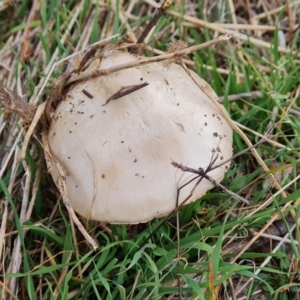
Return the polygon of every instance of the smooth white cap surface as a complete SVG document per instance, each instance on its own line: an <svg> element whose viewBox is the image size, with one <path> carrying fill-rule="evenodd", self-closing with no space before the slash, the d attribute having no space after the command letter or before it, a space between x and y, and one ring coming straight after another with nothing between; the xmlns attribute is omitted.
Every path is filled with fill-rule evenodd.
<svg viewBox="0 0 300 300"><path fill-rule="evenodd" d="M86 218L117 224L121 224L145 222L153 218L165 215L175 209L177 188L195 175L183 172L170 165L172 161L194 168L207 168L215 152L219 157L217 163L232 157L232 130L212 103L209 97L217 97L206 82L193 73L199 83L207 93L202 92L180 65L175 64L165 67L158 63L153 63L147 65L125 70L105 76L98 77L76 84L68 93L55 112L49 132L49 142L52 154L61 164L65 172L68 196L75 211ZM88 70L99 68L103 69L140 58L128 53L109 52L103 60L94 62ZM149 85L102 106L106 101L122 87L140 84L145 82ZM198 199L214 186L208 180L203 180L187 203ZM227 164L209 173L216 181L221 181L230 164ZM181 190L179 203L183 201L189 194L195 183L195 181ZM94 97L91 99L82 92L83 88ZM52 173L55 182L57 176L54 169Z"/></svg>

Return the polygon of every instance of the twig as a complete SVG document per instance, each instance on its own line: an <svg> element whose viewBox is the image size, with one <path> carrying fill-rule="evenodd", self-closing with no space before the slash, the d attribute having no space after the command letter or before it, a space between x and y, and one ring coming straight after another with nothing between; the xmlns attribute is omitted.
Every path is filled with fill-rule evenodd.
<svg viewBox="0 0 300 300"><path fill-rule="evenodd" d="M137 41L137 43L143 43L145 39L154 26L156 26L156 25L159 20L161 16L165 16L166 14L166 9L168 9L171 4L171 1L169 0L165 0L161 7L157 9L157 10L154 16L150 22L144 30L141 35ZM137 53L133 50L131 50L131 53Z"/></svg>
<svg viewBox="0 0 300 300"><path fill-rule="evenodd" d="M261 91L253 91L249 92L243 93L238 94L219 97L220 102L223 102L225 97L226 98L227 98L229 102L233 102L234 101L243 99L246 100L254 100L262 98L263 94Z"/></svg>
<svg viewBox="0 0 300 300"><path fill-rule="evenodd" d="M90 94L86 89L82 89L82 93L88 97L89 99L93 99L93 95Z"/></svg>
<svg viewBox="0 0 300 300"><path fill-rule="evenodd" d="M110 101L118 99L122 97L140 89L150 84L146 82L145 83L134 85L122 87L114 94L108 98L106 102L101 106L103 106L107 105Z"/></svg>
<svg viewBox="0 0 300 300"><path fill-rule="evenodd" d="M96 53L101 46L102 45L94 45L87 51L81 60L79 65L78 68L74 72L79 74L88 61L95 56Z"/></svg>
<svg viewBox="0 0 300 300"><path fill-rule="evenodd" d="M78 68L76 68L74 73L78 74L83 71L86 70L92 60L96 58L96 53L103 45L99 43L91 47L85 54L81 60L79 64ZM102 55L106 52L112 50L119 50L127 48L132 49L137 49L144 48L144 45L140 44L135 44L124 42L119 42L121 43L114 45L116 44L109 45L105 48L101 54Z"/></svg>
<svg viewBox="0 0 300 300"><path fill-rule="evenodd" d="M47 74L46 78L37 85L33 95L31 98L32 102L37 102L42 94L43 94L45 88L52 74L56 67L64 62L69 60L73 57L80 54L80 53L85 51L87 49L83 49L81 50L76 52L58 61L54 62L51 60L47 66L45 73ZM100 44L103 46L104 45L111 40L116 37L120 34L116 34L96 43L92 44L92 46ZM54 54L51 56L54 57Z"/></svg>
<svg viewBox="0 0 300 300"><path fill-rule="evenodd" d="M242 197L231 191L224 186L220 183L215 180L210 176L209 176L203 168L196 169L184 166L184 165L174 162L170 163L175 167L179 168L180 169L185 172L188 172L200 175L201 176L202 176L216 186L222 191L242 202L248 205L250 205L250 202Z"/></svg>
<svg viewBox="0 0 300 300"><path fill-rule="evenodd" d="M117 72L122 70L139 66L144 65L155 62L158 62L178 57L182 57L193 52L198 51L210 46L229 40L233 36L230 34L226 34L218 37L209 41L199 45L195 45L181 50L175 51L175 52L144 59L132 61L108 68L104 69L99 69L90 71L83 74L75 75L68 80L66 84L68 84L79 81L86 80L90 78L106 75Z"/></svg>
<svg viewBox="0 0 300 300"><path fill-rule="evenodd" d="M0 105L4 106L6 108L15 112L23 119L26 124L30 124L34 116L36 111L36 107L33 105L23 100L24 99L20 97L13 91L8 89L2 85L0 83Z"/></svg>
<svg viewBox="0 0 300 300"><path fill-rule="evenodd" d="M133 298L134 292L137 286L139 278L141 273L141 269L139 269L135 277L135 279L133 284L132 289L129 295L130 295L129 300L132 300Z"/></svg>

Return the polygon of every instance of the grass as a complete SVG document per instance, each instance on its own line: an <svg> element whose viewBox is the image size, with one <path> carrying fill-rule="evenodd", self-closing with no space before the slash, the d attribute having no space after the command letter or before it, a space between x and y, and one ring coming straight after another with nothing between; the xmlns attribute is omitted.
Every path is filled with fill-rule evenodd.
<svg viewBox="0 0 300 300"><path fill-rule="evenodd" d="M168 10L168 17L160 20L148 43L152 50L147 51L148 57L167 50L169 42L180 39L191 45L203 43L225 30L239 32L233 40L193 54L186 58L186 63L211 85L219 96L224 98L224 104L232 119L236 121L253 144L269 131L272 141L259 144L256 149L267 169L248 151L235 158L222 183L230 190L250 200L252 205L246 206L216 188L196 202L180 209L178 225L175 217L169 220L141 247L143 243L161 222L158 218L146 224L127 226L104 225L98 222L81 220L88 232L99 244L99 251L92 251L70 218L47 171L38 145L30 143L26 157L27 171L25 171L20 156L23 139L21 121L7 110L1 110L0 137L1 176L0 183L1 204L0 261L0 290L2 299L178 299L178 277L183 299L264 299L297 299L299 295L299 210L300 88L299 24L294 17L300 13L298 2L265 0L260 7L250 3L254 14L253 24L249 24L249 9L242 3L230 15L230 2L213 2L210 7L197 2L177 2ZM57 0L43 1L23 1L12 6L5 6L6 1L0 3L0 83L27 96L29 103L40 104L48 98L52 81L66 69L66 62L57 64L50 75L50 71L54 63L91 44L117 33L123 37L128 29L137 34L154 13L154 2L108 1L66 1L57 6ZM234 152L238 153L247 148L244 138L234 133ZM281 47L281 32L290 37L287 47ZM247 93L250 97L233 100L232 95ZM279 183L277 187L269 177L274 174ZM180 239L176 235L176 226L180 227ZM256 97L253 91L260 91L260 96ZM248 25L240 30L239 23ZM259 29L256 24L266 26Z"/></svg>

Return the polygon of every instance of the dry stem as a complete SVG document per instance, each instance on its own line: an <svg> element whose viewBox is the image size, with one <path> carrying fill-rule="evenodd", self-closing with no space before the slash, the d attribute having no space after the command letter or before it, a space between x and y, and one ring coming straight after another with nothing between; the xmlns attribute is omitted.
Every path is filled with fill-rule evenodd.
<svg viewBox="0 0 300 300"><path fill-rule="evenodd" d="M42 138L47 167L49 171L54 168L56 168L58 174L57 178L58 188L63 200L63 202L69 213L70 217L74 222L79 230L90 245L92 246L93 250L97 250L98 246L94 239L90 236L81 223L77 217L74 211L68 198L67 189L65 181L65 175L62 167L58 161L56 161L54 157L52 157L50 149L48 142L48 138L46 134L42 134Z"/></svg>
<svg viewBox="0 0 300 300"><path fill-rule="evenodd" d="M163 61L185 56L193 52L198 51L210 46L229 40L233 36L230 34L226 34L218 37L200 45L196 45L171 53L143 59L122 64L109 68L90 71L83 74L75 75L68 80L66 84L70 84L71 83L89 79L89 78L96 77L109 74L120 71L125 69L132 68L151 63Z"/></svg>
<svg viewBox="0 0 300 300"><path fill-rule="evenodd" d="M0 86L0 104L6 108L15 112L23 119L26 124L30 124L33 119L34 116L36 111L36 107L33 105L27 102L21 97L20 97L14 92L1 85Z"/></svg>

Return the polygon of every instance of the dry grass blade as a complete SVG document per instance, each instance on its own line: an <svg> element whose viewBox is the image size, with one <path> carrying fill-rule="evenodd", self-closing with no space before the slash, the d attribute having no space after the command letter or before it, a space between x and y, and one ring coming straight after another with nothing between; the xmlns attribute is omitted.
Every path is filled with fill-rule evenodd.
<svg viewBox="0 0 300 300"><path fill-rule="evenodd" d="M5 238L6 228L7 224L8 212L8 205L7 201L3 201L2 203L1 201L1 211L3 212L2 215L0 234L0 261L2 261L3 250L5 246L5 242L4 244Z"/></svg>
<svg viewBox="0 0 300 300"><path fill-rule="evenodd" d="M268 49L272 49L272 44L252 37L247 36L247 35L223 28L223 27L216 24L213 24L190 16L184 15L183 18L188 21L198 26L205 27L209 29L213 30L222 34L231 34L235 39L247 42L249 41L259 47L263 47ZM278 47L278 51L282 53L286 53L287 54L291 52L291 49L290 49L283 47ZM179 18L182 16L177 12L172 11L169 14ZM299 55L296 51L292 51L293 55L297 56Z"/></svg>
<svg viewBox="0 0 300 300"><path fill-rule="evenodd" d="M227 41L232 37L230 34L220 36L217 38L202 44L193 46L180 50L176 51L176 52L144 59L140 59L140 60L127 63L121 64L117 66L106 69L102 69L96 70L90 72L86 72L83 74L73 76L65 83L68 84L89 79L89 78L101 76L106 75L126 69L136 67L155 62L165 61L166 60L171 60L175 58L184 56L193 52L198 51L205 48L222 42Z"/></svg>
<svg viewBox="0 0 300 300"><path fill-rule="evenodd" d="M28 145L32 135L33 135L44 112L46 105L47 102L45 102L38 106L38 107L35 114L30 123L30 125L26 133L24 141L22 147L22 159L25 163L25 158Z"/></svg>
<svg viewBox="0 0 300 300"><path fill-rule="evenodd" d="M232 192L225 187L221 184L219 183L210 176L202 169L195 169L184 166L181 164L174 162L172 162L172 165L175 167L180 169L184 172L188 172L200 175L201 176L202 176L208 180L222 191L226 193L236 199L248 205L250 205L250 202L242 197Z"/></svg>
<svg viewBox="0 0 300 300"><path fill-rule="evenodd" d="M65 182L65 175L63 169L60 164L59 162L58 162L52 157L48 142L47 136L43 133L42 137L45 154L46 161L48 170L50 170L55 167L57 170L57 176L58 186L63 202L69 213L70 217L74 222L80 231L83 235L90 246L95 250L99 247L93 238L89 235L84 227L77 217L70 203ZM53 161L55 162L55 166L53 166Z"/></svg>
<svg viewBox="0 0 300 300"><path fill-rule="evenodd" d="M36 109L35 105L31 105L26 102L14 92L1 85L0 86L0 100L1 106L3 106L10 110L14 111L23 119L25 123L30 124L34 116Z"/></svg>

